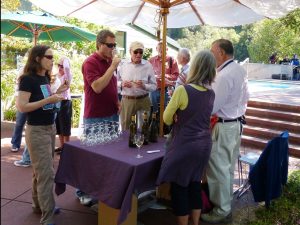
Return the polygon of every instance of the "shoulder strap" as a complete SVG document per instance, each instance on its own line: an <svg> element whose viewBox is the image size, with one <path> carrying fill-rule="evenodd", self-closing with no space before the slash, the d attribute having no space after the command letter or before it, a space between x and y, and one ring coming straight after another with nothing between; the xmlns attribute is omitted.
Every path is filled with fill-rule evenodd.
<svg viewBox="0 0 300 225"><path fill-rule="evenodd" d="M172 57L170 57L169 62L169 66L170 70L172 70L172 65L173 61ZM172 72L173 71L171 71L171 72Z"/></svg>

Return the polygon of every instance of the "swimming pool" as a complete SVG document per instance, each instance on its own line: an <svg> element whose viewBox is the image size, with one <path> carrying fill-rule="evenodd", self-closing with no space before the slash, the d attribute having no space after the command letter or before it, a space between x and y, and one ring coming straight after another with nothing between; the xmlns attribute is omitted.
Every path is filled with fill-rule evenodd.
<svg viewBox="0 0 300 225"><path fill-rule="evenodd" d="M253 80L249 80L248 85L250 93L251 92L257 92L275 90L281 90L293 88L300 89L300 86L298 82L292 83L291 82L287 83L283 83L271 81Z"/></svg>

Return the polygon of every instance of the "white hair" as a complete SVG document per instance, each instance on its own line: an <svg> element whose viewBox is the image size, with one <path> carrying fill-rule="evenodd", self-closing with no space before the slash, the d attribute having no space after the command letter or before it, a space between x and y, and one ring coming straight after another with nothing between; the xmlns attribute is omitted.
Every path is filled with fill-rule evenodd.
<svg viewBox="0 0 300 225"><path fill-rule="evenodd" d="M184 57L187 61L188 63L190 60L190 53L189 49L185 48L181 48L178 53L180 55Z"/></svg>

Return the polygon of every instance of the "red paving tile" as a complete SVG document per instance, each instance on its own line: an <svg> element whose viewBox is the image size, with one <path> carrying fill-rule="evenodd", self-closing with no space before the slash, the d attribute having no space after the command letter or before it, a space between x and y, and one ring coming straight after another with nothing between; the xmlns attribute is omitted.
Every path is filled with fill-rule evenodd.
<svg viewBox="0 0 300 225"><path fill-rule="evenodd" d="M31 187L32 171L31 167L26 168L13 166L13 161L21 159L23 148L17 152L10 152L10 140L14 123L1 122L1 224L6 225L32 225L39 224L40 215L32 214L31 203ZM61 209L61 213L55 217L56 225L97 225L97 214L89 208L81 205L75 195L75 187L67 186L66 191L63 195L55 197L56 203ZM59 156L55 156L55 167L56 169L59 161ZM22 141L24 148L24 137ZM73 140L76 137L72 137Z"/></svg>

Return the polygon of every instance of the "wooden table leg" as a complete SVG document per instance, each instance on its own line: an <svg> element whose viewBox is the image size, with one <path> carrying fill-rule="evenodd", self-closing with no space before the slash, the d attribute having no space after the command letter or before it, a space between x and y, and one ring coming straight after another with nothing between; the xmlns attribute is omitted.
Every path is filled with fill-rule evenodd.
<svg viewBox="0 0 300 225"><path fill-rule="evenodd" d="M98 214L98 225L117 225L117 222L120 210L112 208L103 203L104 202L99 201ZM137 199L136 195L133 194L132 197L131 212L127 215L127 219L120 225L137 225Z"/></svg>

